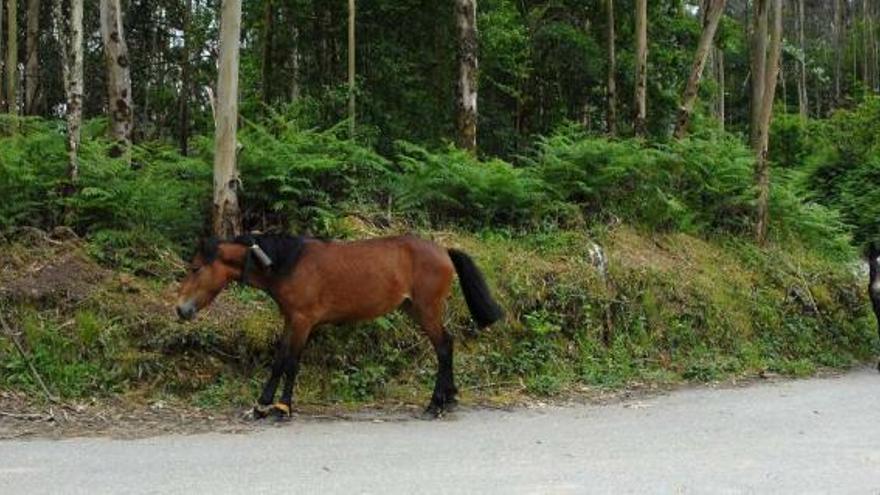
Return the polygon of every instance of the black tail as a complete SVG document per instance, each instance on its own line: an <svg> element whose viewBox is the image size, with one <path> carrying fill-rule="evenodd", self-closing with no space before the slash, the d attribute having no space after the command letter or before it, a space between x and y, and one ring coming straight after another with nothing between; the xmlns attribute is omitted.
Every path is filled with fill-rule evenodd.
<svg viewBox="0 0 880 495"><path fill-rule="evenodd" d="M504 312L493 298L482 274L474 262L468 255L461 251L449 248L448 252L457 272L464 297L471 314L480 329L486 327L502 318Z"/></svg>

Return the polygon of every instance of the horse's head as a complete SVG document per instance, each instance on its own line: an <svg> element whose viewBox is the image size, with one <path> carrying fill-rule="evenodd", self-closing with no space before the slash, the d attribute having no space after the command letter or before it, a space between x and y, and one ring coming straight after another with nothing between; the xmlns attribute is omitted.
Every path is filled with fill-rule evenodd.
<svg viewBox="0 0 880 495"><path fill-rule="evenodd" d="M247 247L241 244L232 242L219 242L215 240L208 240L203 242L190 263L189 272L181 283L178 295L176 310L180 318L184 320L192 320L198 311L208 306L227 285L231 281L240 279L246 262L247 252Z"/></svg>

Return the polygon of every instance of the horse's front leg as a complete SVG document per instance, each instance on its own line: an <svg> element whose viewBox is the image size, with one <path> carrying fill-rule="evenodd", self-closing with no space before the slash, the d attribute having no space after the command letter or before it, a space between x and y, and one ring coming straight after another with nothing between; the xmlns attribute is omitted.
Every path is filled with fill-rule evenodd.
<svg viewBox="0 0 880 495"><path fill-rule="evenodd" d="M287 351L283 360L282 368L284 375L284 379L280 400L272 406L271 410L274 415L278 417L285 418L291 416L293 390L299 369L300 357L307 341L312 327L311 323L307 319L300 317L293 317L292 320L291 330L287 336Z"/></svg>
<svg viewBox="0 0 880 495"><path fill-rule="evenodd" d="M262 392L254 409L254 417L258 419L264 418L271 412L271 408L278 385L290 353L290 330L287 326L284 332L277 342L275 353L271 367L270 375L263 388Z"/></svg>

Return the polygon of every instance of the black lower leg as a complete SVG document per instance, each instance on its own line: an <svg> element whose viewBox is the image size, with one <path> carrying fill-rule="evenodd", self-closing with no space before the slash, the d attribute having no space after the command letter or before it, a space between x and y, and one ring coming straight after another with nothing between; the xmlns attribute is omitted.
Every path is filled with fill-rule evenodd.
<svg viewBox="0 0 880 495"><path fill-rule="evenodd" d="M456 400L457 389L454 383L453 366L453 339L451 335L444 331L441 341L435 346L438 362L438 371L435 384L435 389L432 398L432 406L442 408L448 405L454 404Z"/></svg>
<svg viewBox="0 0 880 495"><path fill-rule="evenodd" d="M280 402L290 408L292 401L293 390L299 367L299 352L291 352L285 361L284 368L284 380L281 393Z"/></svg>
<svg viewBox="0 0 880 495"><path fill-rule="evenodd" d="M273 403L274 398L281 376L284 371L284 366L289 354L289 346L287 338L283 338L278 342L275 355L273 359L270 376L266 383L257 403L263 406L267 406Z"/></svg>

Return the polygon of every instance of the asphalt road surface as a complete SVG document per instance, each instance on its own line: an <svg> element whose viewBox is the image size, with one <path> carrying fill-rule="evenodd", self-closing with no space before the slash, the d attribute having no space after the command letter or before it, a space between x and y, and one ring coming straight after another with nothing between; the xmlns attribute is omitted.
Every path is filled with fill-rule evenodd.
<svg viewBox="0 0 880 495"><path fill-rule="evenodd" d="M839 377L758 384L743 388L681 390L667 395L607 405L588 405L504 411L490 410L461 411L442 421L330 422L302 421L243 434L213 434L121 440L87 438L64 440L0 441L0 494L247 493L362 493L381 494L450 493L548 494L591 493L836 493L880 494L880 373L865 368Z"/></svg>

